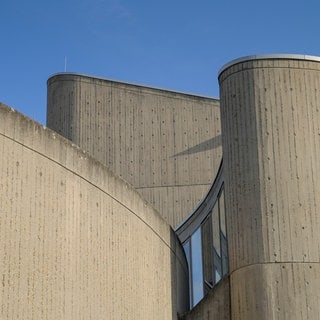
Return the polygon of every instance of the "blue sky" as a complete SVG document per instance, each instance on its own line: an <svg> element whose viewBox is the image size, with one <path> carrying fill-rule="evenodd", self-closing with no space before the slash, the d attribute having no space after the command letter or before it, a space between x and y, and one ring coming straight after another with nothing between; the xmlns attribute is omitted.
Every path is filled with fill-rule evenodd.
<svg viewBox="0 0 320 320"><path fill-rule="evenodd" d="M0 39L1 43L0 78L0 101L44 124L46 115L46 81L50 75L64 71L67 56L67 71L100 76L106 78L210 96L218 97L219 93L217 79L217 74L222 65L233 59L247 55L267 53L294 53L314 55L320 55L319 33L320 29L320 2L313 0L300 1L274 0L265 1L203 0L196 1L184 0L165 0L159 1L143 0L0 0Z"/></svg>

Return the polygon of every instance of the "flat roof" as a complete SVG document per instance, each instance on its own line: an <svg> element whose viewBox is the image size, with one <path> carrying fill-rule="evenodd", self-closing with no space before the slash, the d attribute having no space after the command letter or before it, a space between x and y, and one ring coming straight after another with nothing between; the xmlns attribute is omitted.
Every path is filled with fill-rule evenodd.
<svg viewBox="0 0 320 320"><path fill-rule="evenodd" d="M320 57L318 56L307 55L297 54L262 54L260 55L253 55L241 57L231 61L222 66L218 73L218 77L220 76L222 72L233 65L244 62L252 60L258 60L275 59L279 59L300 60L304 60L311 61L320 62Z"/></svg>
<svg viewBox="0 0 320 320"><path fill-rule="evenodd" d="M52 74L48 77L47 83L53 78L57 76L74 76L93 79L103 81L111 82L130 86L143 88L153 90L165 92L173 94L184 95L192 97L206 99L215 100L219 101L219 98L218 98L211 96L203 95L190 92L186 92L182 91L163 88L149 85L138 84L138 83L122 81L98 76L79 73L73 72L60 72Z"/></svg>

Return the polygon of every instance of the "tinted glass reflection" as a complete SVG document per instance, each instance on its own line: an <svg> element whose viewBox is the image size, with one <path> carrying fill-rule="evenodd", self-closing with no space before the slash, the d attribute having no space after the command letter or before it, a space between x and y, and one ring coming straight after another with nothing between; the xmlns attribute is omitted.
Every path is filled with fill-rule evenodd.
<svg viewBox="0 0 320 320"><path fill-rule="evenodd" d="M225 202L224 191L223 186L213 202L211 206L206 208L208 213L204 220L200 224L194 233L187 239L183 245L185 252L189 269L190 285L190 303L191 307L195 306L213 287L216 283L220 281L222 277L228 273L228 251L227 230L225 208Z"/></svg>
<svg viewBox="0 0 320 320"><path fill-rule="evenodd" d="M203 297L203 271L202 256L201 233L201 228L198 228L196 232L191 236L191 261L192 265L191 269L192 275L192 306L196 305Z"/></svg>

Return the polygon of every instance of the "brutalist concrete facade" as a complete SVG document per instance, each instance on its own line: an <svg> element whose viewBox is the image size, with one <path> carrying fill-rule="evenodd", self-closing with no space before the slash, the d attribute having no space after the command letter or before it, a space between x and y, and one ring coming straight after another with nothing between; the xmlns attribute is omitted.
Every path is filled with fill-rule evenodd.
<svg viewBox="0 0 320 320"><path fill-rule="evenodd" d="M193 208L204 196L211 184L219 166L222 157L219 101L215 99L129 84L98 78L74 74L58 74L48 79L48 104L47 125L88 152L96 159L134 186L137 191L152 205L156 208L168 223L174 226L180 223Z"/></svg>
<svg viewBox="0 0 320 320"><path fill-rule="evenodd" d="M320 319L320 177L320 58L296 55L268 55L241 58L226 65L219 74L220 100L196 96L73 74L60 74L48 79L48 129L4 106L0 106L0 253L0 319L170 319L197 320ZM218 172L221 156L221 135L223 152L223 175L220 171L219 189L223 184L226 210L229 263L229 273L189 312L188 263L181 244L172 227L193 221L199 222L191 228L199 230L203 224L200 209L193 212L199 216L191 220L189 213L209 188ZM206 197L199 207L204 209L211 201ZM207 241L210 228L205 228L202 241Z"/></svg>
<svg viewBox="0 0 320 320"><path fill-rule="evenodd" d="M1 278L0 301L0 319L7 319L160 319L177 319L177 315L188 310L188 271L181 245L170 227L153 208L149 206L133 188L69 141L7 107L0 105L0 148L1 152L0 171L0 270Z"/></svg>
<svg viewBox="0 0 320 320"><path fill-rule="evenodd" d="M262 56L238 61L225 68L220 74L222 132L226 198L226 208L228 223L229 259L231 281L231 319L320 319L320 313L320 192L320 61L318 57L295 56Z"/></svg>

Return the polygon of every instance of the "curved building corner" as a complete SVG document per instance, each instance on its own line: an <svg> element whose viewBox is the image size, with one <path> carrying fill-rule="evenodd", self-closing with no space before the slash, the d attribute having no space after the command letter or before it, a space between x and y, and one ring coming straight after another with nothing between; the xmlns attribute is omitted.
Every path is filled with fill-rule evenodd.
<svg viewBox="0 0 320 320"><path fill-rule="evenodd" d="M1 209L0 224L0 268L2 283L0 293L1 308L0 313L1 319L129 319L175 319L188 309L188 274L186 260L181 246L169 225L141 197L134 189L86 153L56 133L36 123L4 105L0 105L0 205Z"/></svg>
<svg viewBox="0 0 320 320"><path fill-rule="evenodd" d="M318 319L320 315L319 303L320 299L320 222L319 217L320 199L319 195L320 185L320 108L320 58L301 55L266 55L247 57L233 61L223 68L219 76L220 88L223 150L230 272L231 304L231 319Z"/></svg>
<svg viewBox="0 0 320 320"><path fill-rule="evenodd" d="M2 280L0 319L96 319L249 320L320 320L320 221L318 212L320 207L320 57L275 54L243 57L224 65L219 74L220 100L75 74L56 74L48 80L48 129L4 106L0 106L0 240L0 276Z"/></svg>

